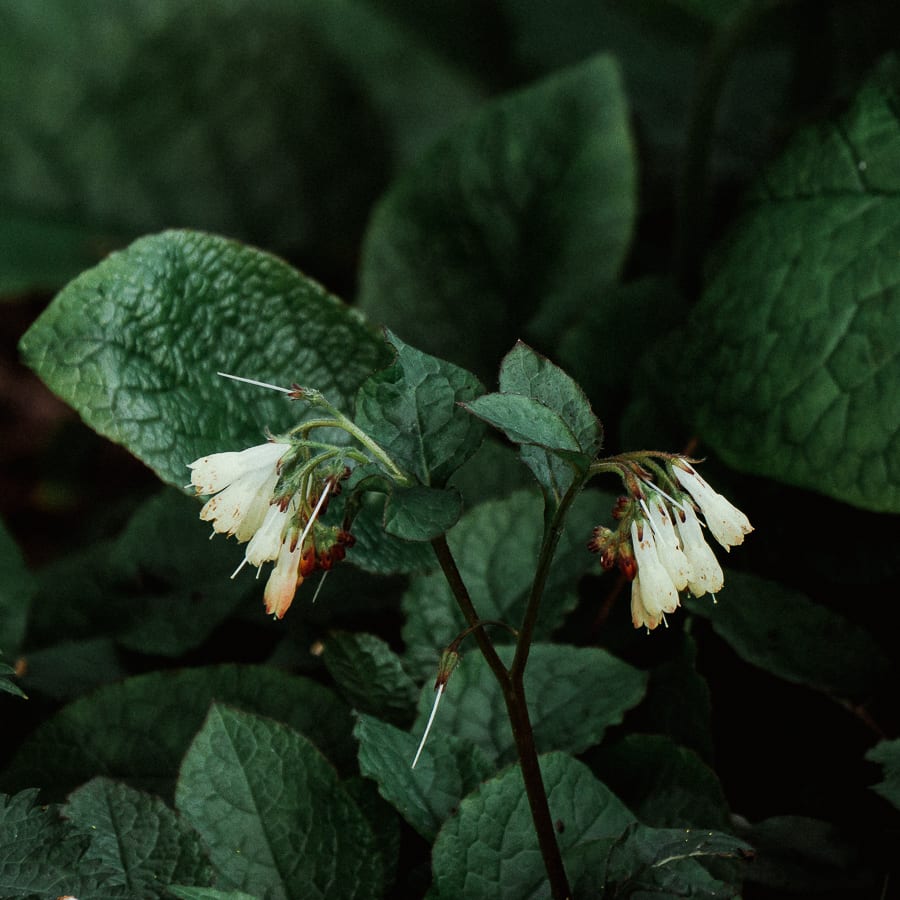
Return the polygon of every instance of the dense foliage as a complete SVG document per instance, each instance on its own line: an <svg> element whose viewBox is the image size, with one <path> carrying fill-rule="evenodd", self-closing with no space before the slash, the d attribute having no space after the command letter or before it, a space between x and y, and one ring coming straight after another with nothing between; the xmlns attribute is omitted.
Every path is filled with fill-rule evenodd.
<svg viewBox="0 0 900 900"><path fill-rule="evenodd" d="M537 571L546 581L524 681L557 843L575 897L886 897L900 837L900 724L892 612L900 565L900 12L889 3L728 0L439 0L38 1L0 0L0 288L4 325L0 571L0 898L516 898L550 896L502 689L471 635L465 639L420 763L409 767L432 706L440 654L468 625L445 567L450 553L481 618L520 628ZM351 447L358 428L384 456L364 463L346 449L327 458L359 463L321 523L353 518L346 560L302 584L286 616L263 614L263 579L234 571L245 551L200 521L187 464L319 421L314 404L217 376L222 372L321 391L336 419L312 433L325 447ZM689 600L652 633L631 627L627 580L585 549L595 526L610 526L619 481L598 476L574 499L595 458L640 448L704 457L703 474L747 513L756 531L730 557L722 592ZM491 626L500 661L512 664L516 634Z"/></svg>

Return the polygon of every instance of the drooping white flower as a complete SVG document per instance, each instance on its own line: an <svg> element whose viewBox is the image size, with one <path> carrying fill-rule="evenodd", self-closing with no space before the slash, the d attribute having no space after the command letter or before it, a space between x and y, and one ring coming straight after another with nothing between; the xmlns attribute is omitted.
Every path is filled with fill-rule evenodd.
<svg viewBox="0 0 900 900"><path fill-rule="evenodd" d="M257 568L265 562L276 559L280 552L285 534L290 518L294 515L296 504L292 503L283 510L278 504L271 504L261 525L248 543L245 554L246 561Z"/></svg>
<svg viewBox="0 0 900 900"><path fill-rule="evenodd" d="M748 518L722 495L713 490L709 485L690 465L682 460L676 460L672 467L675 476L683 487L698 504L709 528L716 540L727 550L744 542L744 536L753 530Z"/></svg>
<svg viewBox="0 0 900 900"><path fill-rule="evenodd" d="M640 579L639 598L649 618L658 624L664 612L673 613L679 604L678 592L667 571L660 561L651 529L647 524L643 522L640 530L636 522L631 522L632 541L637 567L637 575L635 580Z"/></svg>
<svg viewBox="0 0 900 900"><path fill-rule="evenodd" d="M659 559L669 575L677 591L681 591L688 585L692 574L690 561L683 551L670 514L659 496L651 495L648 499L647 508L653 527L655 545Z"/></svg>
<svg viewBox="0 0 900 900"><path fill-rule="evenodd" d="M265 609L267 613L281 619L291 604L297 588L304 580L299 570L303 546L299 541L292 551L290 540L285 540L281 545L274 567L267 582L264 594Z"/></svg>
<svg viewBox="0 0 900 900"><path fill-rule="evenodd" d="M631 607L632 621L635 628L645 627L649 630L655 629L659 624L662 618L662 614L656 617L650 615L643 603L640 582L640 577L636 576L632 582L631 599Z"/></svg>
<svg viewBox="0 0 900 900"><path fill-rule="evenodd" d="M691 575L687 586L693 596L699 597L707 593L714 594L721 590L724 584L724 576L720 565L712 549L705 540L699 521L693 509L687 504L683 509L676 511L674 517L678 531L681 537L684 553L691 565Z"/></svg>
<svg viewBox="0 0 900 900"><path fill-rule="evenodd" d="M269 442L242 451L213 454L190 463L191 483L199 494L215 494L203 507L200 514L201 519L212 522L215 532L235 535L239 541L247 541L259 530L269 510L278 478L278 464L290 447L289 443Z"/></svg>

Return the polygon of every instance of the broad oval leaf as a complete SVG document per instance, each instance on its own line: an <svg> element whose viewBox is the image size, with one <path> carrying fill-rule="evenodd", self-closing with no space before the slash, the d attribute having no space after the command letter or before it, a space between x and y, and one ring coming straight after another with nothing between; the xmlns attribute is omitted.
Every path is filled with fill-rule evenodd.
<svg viewBox="0 0 900 900"><path fill-rule="evenodd" d="M385 347L375 332L336 298L276 257L219 237L193 232L171 231L141 239L68 284L20 341L25 359L55 393L74 407L94 430L129 449L169 484L184 486L188 463L209 453L242 448L263 442L266 427L275 432L293 426L305 413L303 405L286 400L283 394L226 381L215 374L222 371L285 386L298 382L317 388L336 406L349 410L360 383L386 359Z"/></svg>

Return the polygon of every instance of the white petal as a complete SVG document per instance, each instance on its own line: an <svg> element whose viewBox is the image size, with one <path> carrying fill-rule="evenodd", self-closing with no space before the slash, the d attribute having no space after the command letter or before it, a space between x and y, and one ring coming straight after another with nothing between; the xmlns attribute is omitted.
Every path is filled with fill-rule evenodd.
<svg viewBox="0 0 900 900"><path fill-rule="evenodd" d="M656 628L659 624L661 620L661 615L655 618L650 615L643 604L640 585L640 579L638 575L632 582L631 605L632 622L635 628L645 627L651 630Z"/></svg>
<svg viewBox="0 0 900 900"><path fill-rule="evenodd" d="M246 541L258 530L268 510L278 476L277 472L274 468L268 469L263 468L251 470L210 499L201 510L200 518L205 521L212 521L214 530L219 533L235 534L240 541Z"/></svg>
<svg viewBox="0 0 900 900"><path fill-rule="evenodd" d="M643 527L643 540L639 539L637 526L633 521L631 527L632 541L640 580L640 596L647 613L654 619L660 619L662 612L674 612L679 604L678 593L668 573L659 560L652 533L648 524Z"/></svg>
<svg viewBox="0 0 900 900"><path fill-rule="evenodd" d="M270 506L262 523L247 545L246 552L246 559L252 565L257 567L268 561L276 559L281 549L285 529L292 511L289 507L283 512L277 504Z"/></svg>
<svg viewBox="0 0 900 900"><path fill-rule="evenodd" d="M265 589L264 598L267 613L274 614L278 619L282 618L292 602L297 586L303 580L299 573L299 567L302 545L298 543L294 551L290 551L290 542L285 541L282 545L275 565L270 575Z"/></svg>
<svg viewBox="0 0 900 900"><path fill-rule="evenodd" d="M753 530L747 516L733 505L722 495L716 492L691 468L686 469L674 464L673 470L676 477L684 488L688 491L700 507L710 531L717 541L727 550L744 542L744 536Z"/></svg>
<svg viewBox="0 0 900 900"><path fill-rule="evenodd" d="M655 543L659 559L672 580L676 590L683 590L688 584L691 574L691 564L682 549L671 517L659 497L650 497L648 503L649 512L654 529Z"/></svg>
<svg viewBox="0 0 900 900"><path fill-rule="evenodd" d="M191 471L191 483L199 494L212 494L222 490L251 470L262 468L274 468L291 445L278 442L268 442L236 452L226 452L214 454L201 458L189 464Z"/></svg>
<svg viewBox="0 0 900 900"><path fill-rule="evenodd" d="M692 574L687 586L693 596L698 597L708 593L717 593L724 585L724 577L720 564L705 539L699 522L692 508L687 507L674 516L677 527L682 540L684 552L691 565Z"/></svg>

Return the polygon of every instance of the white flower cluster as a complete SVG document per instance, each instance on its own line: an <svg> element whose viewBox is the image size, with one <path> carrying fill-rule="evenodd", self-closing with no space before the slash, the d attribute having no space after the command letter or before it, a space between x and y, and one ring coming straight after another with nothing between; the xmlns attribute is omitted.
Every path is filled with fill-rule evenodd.
<svg viewBox="0 0 900 900"><path fill-rule="evenodd" d="M198 494L214 494L201 509L200 519L212 522L214 532L233 535L241 542L248 542L244 559L237 571L247 563L259 569L263 563L274 560L275 564L267 583L264 598L267 612L281 618L289 607L297 587L303 580L300 564L304 541L295 535L290 527L296 513L296 499L283 506L275 501L274 493L278 480L280 463L292 445L276 440L237 452L225 452L203 457L189 464L192 485Z"/></svg>
<svg viewBox="0 0 900 900"><path fill-rule="evenodd" d="M640 522L632 520L630 530L637 571L632 584L631 611L634 626L655 629L664 619L664 613L673 613L679 604L679 592L686 589L694 596L717 593L724 584L723 572L701 529L700 522L690 503L668 506L660 494L650 494L644 508L648 516ZM673 462L672 470L679 483L699 507L713 537L727 550L742 543L745 535L753 530L747 516L709 486L689 464L680 459Z"/></svg>

